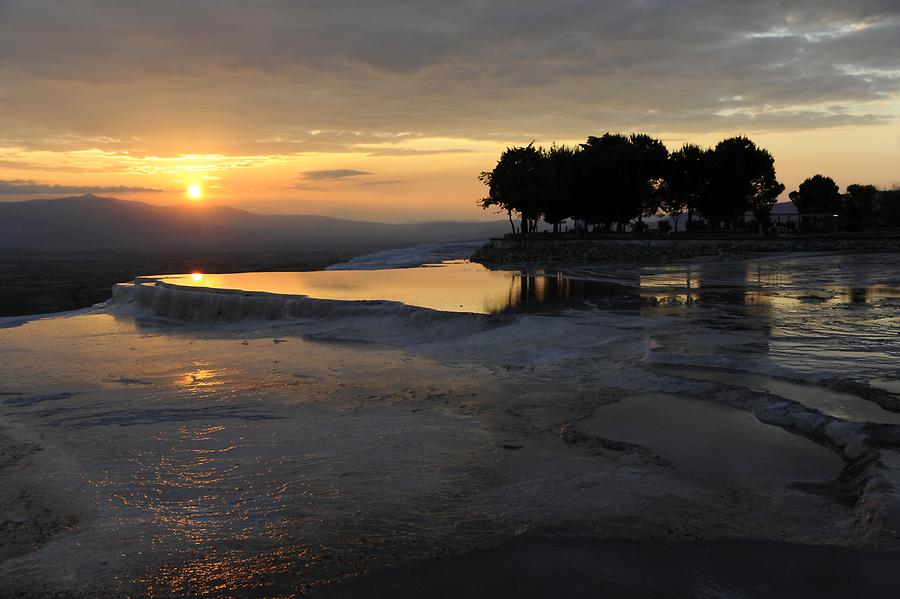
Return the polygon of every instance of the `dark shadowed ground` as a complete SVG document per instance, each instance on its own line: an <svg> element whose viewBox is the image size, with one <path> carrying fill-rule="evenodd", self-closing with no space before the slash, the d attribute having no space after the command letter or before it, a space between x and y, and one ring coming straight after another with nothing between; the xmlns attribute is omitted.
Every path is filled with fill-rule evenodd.
<svg viewBox="0 0 900 599"><path fill-rule="evenodd" d="M295 271L320 269L330 264L343 261L372 249L368 247L328 250L309 249L278 253L216 252L212 251L186 258L185 252L159 253L142 252L42 253L0 252L0 317L65 311L87 307L110 298L111 288L115 283L129 281L140 275L193 272L227 272L276 270Z"/></svg>
<svg viewBox="0 0 900 599"><path fill-rule="evenodd" d="M691 543L653 543L629 541L523 539L492 549L441 560L429 560L386 569L313 594L317 598L413 598L490 597L494 598L585 597L630 598L651 597L717 598L721 597L762 598L892 597L900 584L894 552L741 540Z"/></svg>

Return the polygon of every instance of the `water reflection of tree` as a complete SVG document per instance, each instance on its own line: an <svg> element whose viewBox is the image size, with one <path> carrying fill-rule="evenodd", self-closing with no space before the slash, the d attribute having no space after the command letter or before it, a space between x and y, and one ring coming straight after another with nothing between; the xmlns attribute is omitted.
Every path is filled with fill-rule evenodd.
<svg viewBox="0 0 900 599"><path fill-rule="evenodd" d="M535 272L522 272L511 281L508 305L510 310L527 310L572 302L573 280L558 272L549 274L543 271Z"/></svg>
<svg viewBox="0 0 900 599"><path fill-rule="evenodd" d="M869 288L852 287L847 289L846 296L848 299L848 303L855 304L866 304L869 300Z"/></svg>
<svg viewBox="0 0 900 599"><path fill-rule="evenodd" d="M767 335L771 333L773 301L766 288L771 276L764 268L741 261L730 263L691 264L667 267L663 269L643 273L640 281L642 301L648 314L661 310L670 313L698 319L700 323L718 328L759 330Z"/></svg>
<svg viewBox="0 0 900 599"><path fill-rule="evenodd" d="M735 274L736 280L744 282L743 297L743 317L749 321L753 329L763 332L767 338L771 337L777 316L777 311L785 307L786 298L782 298L779 294L778 288L783 287L790 283L790 275L785 272L775 273L767 263L752 263L742 262Z"/></svg>
<svg viewBox="0 0 900 599"><path fill-rule="evenodd" d="M517 312L550 311L563 307L577 307L604 301L611 304L617 300L634 301L624 293L628 286L570 277L561 272L548 272L540 270L533 272L524 271L511 277L506 297L498 300L488 307L488 312L497 313L510 311ZM633 280L639 281L636 273Z"/></svg>
<svg viewBox="0 0 900 599"><path fill-rule="evenodd" d="M642 304L650 307L690 305L699 299L695 272L691 266L680 267L669 267L661 272L656 271L642 272L638 278L637 283L640 290L640 299Z"/></svg>

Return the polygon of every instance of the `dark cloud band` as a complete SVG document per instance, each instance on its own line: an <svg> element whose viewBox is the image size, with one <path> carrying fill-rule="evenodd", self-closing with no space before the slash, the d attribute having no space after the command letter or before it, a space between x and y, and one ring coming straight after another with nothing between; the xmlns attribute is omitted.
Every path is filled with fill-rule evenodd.
<svg viewBox="0 0 900 599"><path fill-rule="evenodd" d="M337 180L361 176L370 175L371 173L366 171L351 169L336 169L332 170L322 170L308 171L301 174L301 177L306 180Z"/></svg>
<svg viewBox="0 0 900 599"><path fill-rule="evenodd" d="M125 186L77 186L67 185L45 184L30 180L0 180L0 194L5 195L28 194L78 194L101 193L116 193L120 194L135 193L149 193L162 192L163 190L154 188Z"/></svg>

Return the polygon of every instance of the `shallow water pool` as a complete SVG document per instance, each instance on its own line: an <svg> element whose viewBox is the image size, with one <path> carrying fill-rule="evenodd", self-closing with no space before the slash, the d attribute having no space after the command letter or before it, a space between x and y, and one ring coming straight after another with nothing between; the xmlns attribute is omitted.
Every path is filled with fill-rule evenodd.
<svg viewBox="0 0 900 599"><path fill-rule="evenodd" d="M487 314L511 311L543 311L580 304L589 298L620 294L622 289L619 284L570 278L562 273L540 271L529 273L516 270L490 270L481 265L463 260L452 260L417 267L370 270L333 270L302 272L259 272L216 274L193 273L148 277L169 285L254 292L332 300L359 301L375 300L395 302L442 311Z"/></svg>

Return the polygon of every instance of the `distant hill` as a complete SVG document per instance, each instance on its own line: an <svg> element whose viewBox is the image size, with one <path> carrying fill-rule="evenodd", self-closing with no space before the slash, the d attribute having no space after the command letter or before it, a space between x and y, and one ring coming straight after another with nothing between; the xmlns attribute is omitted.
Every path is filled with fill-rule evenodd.
<svg viewBox="0 0 900 599"><path fill-rule="evenodd" d="M484 239L507 232L507 221L479 222L434 222L414 224L392 224L349 220L313 215L262 215L236 209L198 204L165 207L88 194L84 196L0 203L0 250L90 251L99 250L250 250L335 249L355 247L381 247L428 242L462 241Z"/></svg>

